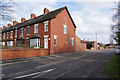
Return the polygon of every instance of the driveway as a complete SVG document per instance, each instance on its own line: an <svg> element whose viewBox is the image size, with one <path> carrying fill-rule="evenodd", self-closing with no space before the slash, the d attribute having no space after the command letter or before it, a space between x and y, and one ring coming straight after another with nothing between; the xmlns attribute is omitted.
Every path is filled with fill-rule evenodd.
<svg viewBox="0 0 120 80"><path fill-rule="evenodd" d="M5 63L1 65L2 67L2 75L0 75L4 78L14 79L23 78L55 78L53 79L60 78L109 78L109 76L105 75L104 75L102 71L104 67L115 55L115 51L113 50L98 50L94 51L89 51L79 52L65 53L53 55L48 56L44 58L39 57L39 58L28 59L21 61L17 62Z"/></svg>

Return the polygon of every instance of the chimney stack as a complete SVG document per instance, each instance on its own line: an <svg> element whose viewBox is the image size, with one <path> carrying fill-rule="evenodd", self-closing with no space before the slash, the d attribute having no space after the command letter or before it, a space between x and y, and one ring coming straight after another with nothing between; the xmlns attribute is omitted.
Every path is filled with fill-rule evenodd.
<svg viewBox="0 0 120 80"><path fill-rule="evenodd" d="M36 15L32 13L31 15L31 19L34 19L32 18L36 17Z"/></svg>
<svg viewBox="0 0 120 80"><path fill-rule="evenodd" d="M43 12L44 10L44 14L49 13L49 10L46 8L44 8Z"/></svg>
<svg viewBox="0 0 120 80"><path fill-rule="evenodd" d="M8 27L11 27L13 25L9 24L8 23Z"/></svg>
<svg viewBox="0 0 120 80"><path fill-rule="evenodd" d="M3 25L3 29L8 27L4 26Z"/></svg>
<svg viewBox="0 0 120 80"><path fill-rule="evenodd" d="M13 25L15 25L19 23L17 21L13 21Z"/></svg>
<svg viewBox="0 0 120 80"><path fill-rule="evenodd" d="M0 31L2 29L0 26Z"/></svg>
<svg viewBox="0 0 120 80"><path fill-rule="evenodd" d="M21 22L23 22L27 20L25 18L21 18Z"/></svg>

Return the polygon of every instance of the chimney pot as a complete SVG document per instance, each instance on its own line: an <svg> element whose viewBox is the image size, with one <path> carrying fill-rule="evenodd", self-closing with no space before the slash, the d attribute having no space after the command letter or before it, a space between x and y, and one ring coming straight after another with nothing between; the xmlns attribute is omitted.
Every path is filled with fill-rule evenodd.
<svg viewBox="0 0 120 80"><path fill-rule="evenodd" d="M3 29L8 27L4 26L3 25Z"/></svg>
<svg viewBox="0 0 120 80"><path fill-rule="evenodd" d="M0 27L0 31L2 28L3 27Z"/></svg>
<svg viewBox="0 0 120 80"><path fill-rule="evenodd" d="M8 27L11 27L13 25L9 24L8 23Z"/></svg>
<svg viewBox="0 0 120 80"><path fill-rule="evenodd" d="M19 23L17 21L13 21L13 25L15 25Z"/></svg>
<svg viewBox="0 0 120 80"><path fill-rule="evenodd" d="M21 18L21 22L23 22L27 20L25 18Z"/></svg>
<svg viewBox="0 0 120 80"><path fill-rule="evenodd" d="M32 18L36 17L36 15L32 13L31 15L31 19L34 19Z"/></svg>
<svg viewBox="0 0 120 80"><path fill-rule="evenodd" d="M46 8L44 8L43 12L44 10L44 14L49 13L49 10Z"/></svg>

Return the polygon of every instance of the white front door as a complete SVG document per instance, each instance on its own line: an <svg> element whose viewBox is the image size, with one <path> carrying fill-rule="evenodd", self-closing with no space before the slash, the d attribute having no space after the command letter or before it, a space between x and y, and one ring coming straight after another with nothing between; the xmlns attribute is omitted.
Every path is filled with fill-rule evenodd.
<svg viewBox="0 0 120 80"><path fill-rule="evenodd" d="M44 48L48 48L48 37L44 37Z"/></svg>

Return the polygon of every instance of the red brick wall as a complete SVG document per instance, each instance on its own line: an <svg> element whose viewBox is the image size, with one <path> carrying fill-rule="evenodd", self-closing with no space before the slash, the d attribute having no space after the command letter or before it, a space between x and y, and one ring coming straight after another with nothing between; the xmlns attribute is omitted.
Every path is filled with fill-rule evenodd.
<svg viewBox="0 0 120 80"><path fill-rule="evenodd" d="M51 31L51 38L50 36L51 40L51 54L58 53L67 52L71 52L75 51L75 28L68 14L67 13L66 9L63 10L63 11L56 16L57 17L51 20L51 26L50 24L51 29L50 33ZM54 46L54 35L57 35L57 46ZM67 25L67 34L64 34L64 28L63 24ZM74 45L72 45L72 39L70 38L74 38Z"/></svg>
<svg viewBox="0 0 120 80"><path fill-rule="evenodd" d="M86 51L86 44L85 43L81 43L81 41L79 37L77 35L76 38L75 42L76 48L76 50L77 52L82 51Z"/></svg>
<svg viewBox="0 0 120 80"><path fill-rule="evenodd" d="M5 60L10 59L20 58L31 57L44 56L49 54L49 50L47 49L2 49L2 53L0 53L1 56L2 54L2 59L0 57L0 60ZM0 51L1 51L1 50L0 49Z"/></svg>
<svg viewBox="0 0 120 80"><path fill-rule="evenodd" d="M41 46L44 46L44 35L49 35L49 26L48 27L48 31L46 32L44 32L44 22L40 23L38 23L38 33L34 33L34 25L30 25L29 29L30 35L27 35L27 26L25 27L23 27L23 36L25 39L25 44L27 44L27 37L28 39L34 34L39 34L41 36L40 43ZM15 44L15 39L19 38L21 34L21 29L20 27L17 31L17 37L15 37L15 30L13 30L13 36L12 40L14 40L14 46ZM5 41L6 39L7 40L7 31L5 34ZM8 39L12 39L9 37L11 36L11 32L9 32L9 36ZM2 36L2 38L4 41L3 37L3 33ZM6 46L7 45L7 41L6 42ZM48 24L49 25L49 21Z"/></svg>

